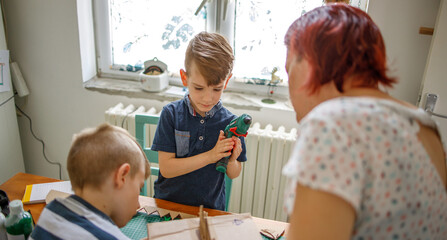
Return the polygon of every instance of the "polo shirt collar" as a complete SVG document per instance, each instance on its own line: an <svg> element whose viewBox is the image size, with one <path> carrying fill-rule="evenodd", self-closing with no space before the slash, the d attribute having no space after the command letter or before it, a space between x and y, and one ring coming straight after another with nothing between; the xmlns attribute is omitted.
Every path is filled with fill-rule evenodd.
<svg viewBox="0 0 447 240"><path fill-rule="evenodd" d="M184 97L184 100L188 108L189 113L193 116L200 116L195 110L192 105L189 98L189 93L186 93ZM220 99L217 104L213 106L213 108L209 111L205 113L205 118L207 117L212 118L216 112L222 108L222 104Z"/></svg>

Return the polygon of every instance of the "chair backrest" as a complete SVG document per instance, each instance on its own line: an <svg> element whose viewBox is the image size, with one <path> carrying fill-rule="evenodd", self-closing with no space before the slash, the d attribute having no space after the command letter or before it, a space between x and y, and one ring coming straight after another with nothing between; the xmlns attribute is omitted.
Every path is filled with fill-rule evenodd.
<svg viewBox="0 0 447 240"><path fill-rule="evenodd" d="M145 147L149 140L146 136L146 128L148 125L157 125L159 120L159 116L149 115L141 115L137 114L135 117L135 133L136 139L142 148L146 156L150 163L153 163L158 164L158 152L150 149L150 147ZM155 167L151 164L151 175L158 176L159 172L159 168ZM144 186L140 193L142 195L147 196L147 182L146 180Z"/></svg>
<svg viewBox="0 0 447 240"><path fill-rule="evenodd" d="M226 198L225 211L228 211L229 207L229 203L231 194L232 183L232 179L230 179L225 173L225 187L226 195L225 193Z"/></svg>

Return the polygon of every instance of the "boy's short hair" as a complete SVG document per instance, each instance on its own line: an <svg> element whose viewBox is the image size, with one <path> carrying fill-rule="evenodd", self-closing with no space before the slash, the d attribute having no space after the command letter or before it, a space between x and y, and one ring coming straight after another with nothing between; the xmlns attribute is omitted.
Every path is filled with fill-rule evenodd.
<svg viewBox="0 0 447 240"><path fill-rule="evenodd" d="M190 72L191 64L194 62L196 66L209 85L215 85L219 84L227 78L232 71L234 58L233 52L232 48L226 39L222 35L215 33L201 32L194 37L190 42L186 50L185 63L186 73Z"/></svg>
<svg viewBox="0 0 447 240"><path fill-rule="evenodd" d="M108 176L120 166L125 163L129 163L130 167L130 176L134 177L141 165L141 161L144 161L145 173L145 180L150 174L150 167L146 157L140 146L130 134L124 129L105 123L95 128L85 129L79 133L74 135L72 145L69 152L67 160L67 168L69 176L73 189L81 189L87 185L99 189L102 185ZM137 147L131 145L136 145Z"/></svg>

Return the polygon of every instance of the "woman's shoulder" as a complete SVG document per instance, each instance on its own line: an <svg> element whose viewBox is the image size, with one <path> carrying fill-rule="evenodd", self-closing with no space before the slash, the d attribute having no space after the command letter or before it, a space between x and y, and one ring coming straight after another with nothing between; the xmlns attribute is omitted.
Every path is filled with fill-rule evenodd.
<svg viewBox="0 0 447 240"><path fill-rule="evenodd" d="M312 110L303 120L303 122L310 121L320 120L321 121L327 121L348 120L352 120L357 118L361 118L370 113L376 111L377 104L372 101L364 101L366 100L361 98L345 97L341 97L337 98L331 99L321 103Z"/></svg>
<svg viewBox="0 0 447 240"><path fill-rule="evenodd" d="M392 100L369 97L340 97L338 98L330 99L320 104L311 111L306 117L311 118L319 118L320 116L331 117L331 119L342 118L347 119L364 118L368 116L377 116L381 115L388 116L396 116L400 118L417 120L427 125L432 125L434 122L427 113L425 113L422 109L397 102Z"/></svg>

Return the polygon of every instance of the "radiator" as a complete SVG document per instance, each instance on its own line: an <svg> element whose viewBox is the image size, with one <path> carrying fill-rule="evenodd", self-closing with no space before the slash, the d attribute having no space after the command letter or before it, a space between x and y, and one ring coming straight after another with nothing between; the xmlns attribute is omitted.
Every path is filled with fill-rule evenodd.
<svg viewBox="0 0 447 240"><path fill-rule="evenodd" d="M268 125L263 129L259 123L255 122L251 127L246 138L245 137L247 152L247 162L242 165L242 171L240 176L233 180L229 209L230 212L239 213L251 212L252 216L282 221L287 221L287 215L283 209L285 178L281 173L282 168L288 160L291 151L296 138L296 128L286 132L282 126L275 130L272 125ZM160 115L159 111L152 107L149 108L144 106L136 107L132 104L125 107L121 102L105 111L105 118L106 122L126 129L135 137L135 114L141 114ZM152 145L152 140L157 126L149 126L146 133L150 140L148 145ZM156 179L156 176L151 176L148 192L151 197L153 194L153 183Z"/></svg>

